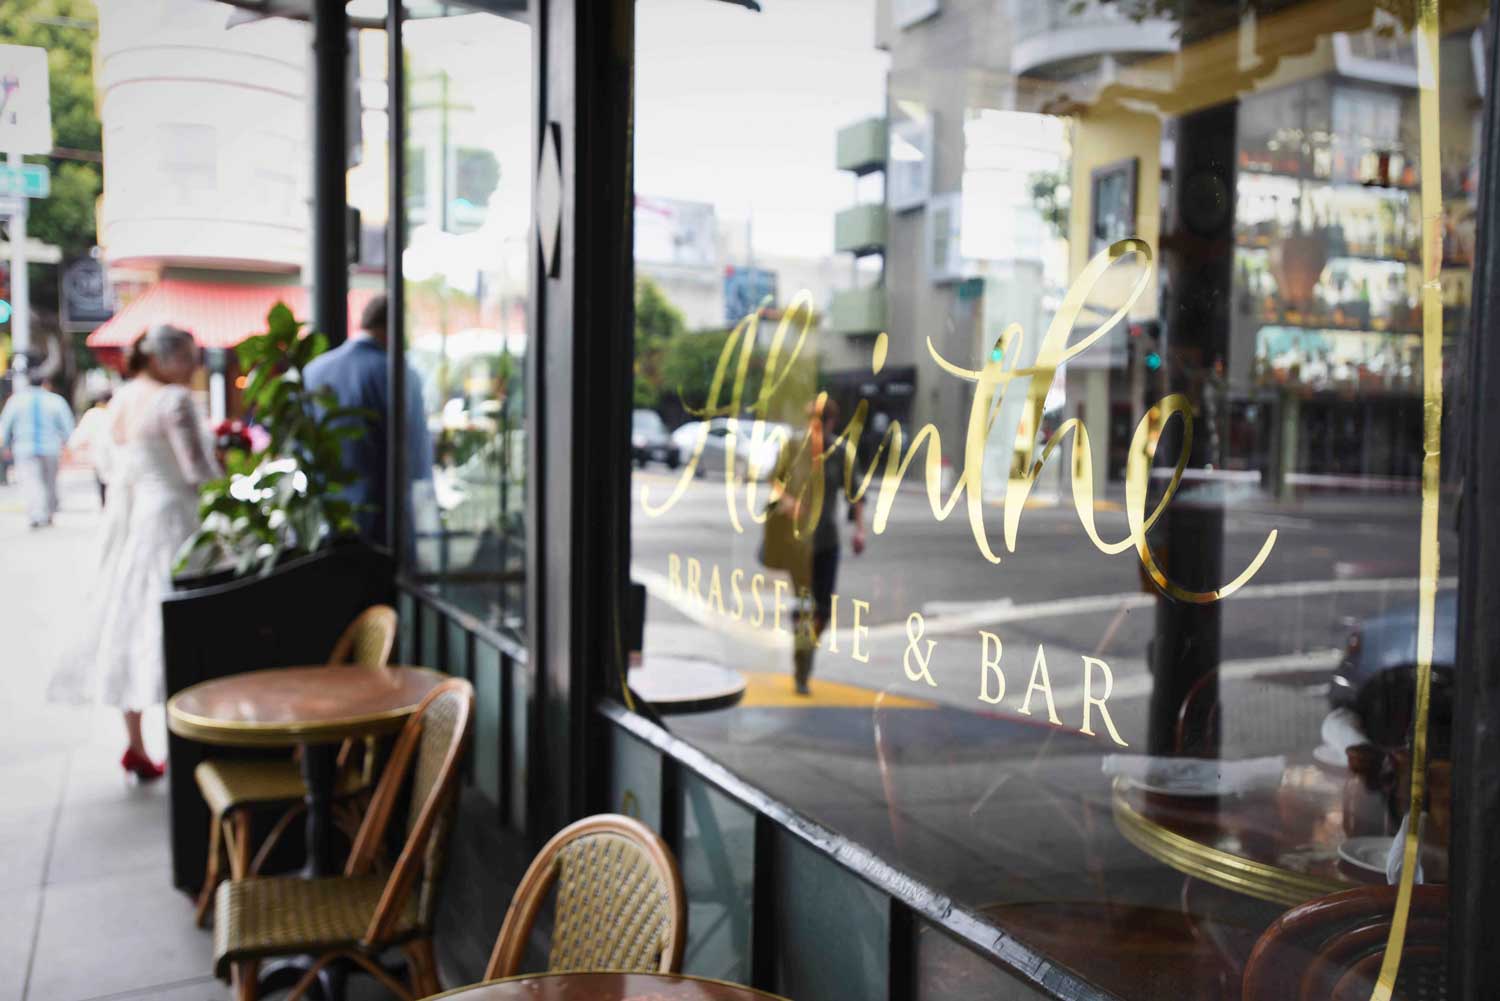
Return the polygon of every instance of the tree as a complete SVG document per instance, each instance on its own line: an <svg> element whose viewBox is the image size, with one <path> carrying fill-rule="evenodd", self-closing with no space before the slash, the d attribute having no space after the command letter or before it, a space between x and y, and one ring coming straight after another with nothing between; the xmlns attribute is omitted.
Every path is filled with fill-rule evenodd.
<svg viewBox="0 0 1500 1001"><path fill-rule="evenodd" d="M7 0L0 8L0 44L35 46L47 49L54 150L52 156L28 156L27 161L45 163L52 169L50 197L33 201L29 207L28 236L61 247L65 258L85 251L96 242L95 203L102 186L100 123L96 115L93 75L93 48L97 32L97 13L91 0Z"/></svg>
<svg viewBox="0 0 1500 1001"><path fill-rule="evenodd" d="M1028 179L1032 199L1044 221L1050 225L1060 237L1067 239L1069 234L1070 188L1065 174L1061 169L1032 173Z"/></svg>
<svg viewBox="0 0 1500 1001"><path fill-rule="evenodd" d="M635 286L635 324L634 403L635 407L656 408L661 404L665 386L663 374L664 361L685 333L685 321L681 313L650 278L638 275Z"/></svg>
<svg viewBox="0 0 1500 1001"><path fill-rule="evenodd" d="M682 335L673 341L661 370L667 395L672 403L687 413L701 411L708 405L712 379L731 332L720 330L695 332ZM765 351L752 347L742 402L747 408L757 400L766 358ZM718 403L721 407L728 403L743 344L739 342L736 346Z"/></svg>

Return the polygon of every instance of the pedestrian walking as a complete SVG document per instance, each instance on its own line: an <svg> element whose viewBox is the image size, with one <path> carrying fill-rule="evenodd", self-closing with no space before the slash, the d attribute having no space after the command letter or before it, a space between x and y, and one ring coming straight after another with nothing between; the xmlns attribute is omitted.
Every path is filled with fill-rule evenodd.
<svg viewBox="0 0 1500 1001"><path fill-rule="evenodd" d="M163 647L160 602L169 587L178 550L198 527L198 487L221 474L188 385L198 363L198 349L190 333L170 326L157 326L140 339L132 350L132 368L140 374L116 393L109 409L110 476L100 568L80 626L79 648L60 663L47 692L52 701L115 706L123 711L128 741L121 767L146 782L160 777L165 769L148 757L141 735L141 711L164 700Z"/></svg>
<svg viewBox="0 0 1500 1001"><path fill-rule="evenodd" d="M387 496L387 429L390 413L386 325L387 301L383 294L370 301L361 316L360 330L351 334L346 342L313 360L305 370L306 385L313 390L332 388L340 406L365 410L364 433L343 441L343 463L357 476L355 481L343 496L354 504L361 537L378 544L389 545L384 503ZM409 543L412 523L412 483L432 478L433 456L420 382L408 367L405 394L405 433L408 481L404 493L407 517L403 519Z"/></svg>
<svg viewBox="0 0 1500 1001"><path fill-rule="evenodd" d="M24 386L9 399L0 414L0 447L13 457L22 489L29 527L33 529L50 526L59 506L57 488L58 464L74 425L71 409L65 400L53 391L49 381L40 374L29 376Z"/></svg>
<svg viewBox="0 0 1500 1001"><path fill-rule="evenodd" d="M102 507L106 505L110 450L109 405L113 394L108 389L96 395L92 404L79 419L76 427L68 440L67 449L70 458L87 462L93 469Z"/></svg>
<svg viewBox="0 0 1500 1001"><path fill-rule="evenodd" d="M835 437L838 405L822 393L809 408L809 427L783 446L772 481L772 502L767 514L761 560L769 568L786 570L791 578L795 604L793 610L793 674L796 694L811 695L810 680L821 636L830 619L838 571L841 545L837 517L840 496L845 497L849 520L854 526L849 543L856 557L864 552L863 498L849 503L845 480L859 481L857 476L845 476L851 462L845 444Z"/></svg>

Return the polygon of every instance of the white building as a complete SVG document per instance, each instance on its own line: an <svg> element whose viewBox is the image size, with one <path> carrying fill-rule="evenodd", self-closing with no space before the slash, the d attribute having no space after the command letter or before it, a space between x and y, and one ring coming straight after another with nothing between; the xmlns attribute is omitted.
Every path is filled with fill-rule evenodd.
<svg viewBox="0 0 1500 1001"><path fill-rule="evenodd" d="M98 234L111 267L153 272L175 265L293 273L306 260L310 225L308 206L310 161L308 104L310 48L306 24L277 18L229 26L233 8L217 3L184 4L167 0L98 0L99 26L96 72L106 183L99 205Z"/></svg>

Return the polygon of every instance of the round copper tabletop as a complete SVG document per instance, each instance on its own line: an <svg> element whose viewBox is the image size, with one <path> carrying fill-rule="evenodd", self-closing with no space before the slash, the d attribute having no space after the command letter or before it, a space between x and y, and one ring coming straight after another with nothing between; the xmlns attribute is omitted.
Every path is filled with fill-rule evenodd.
<svg viewBox="0 0 1500 1001"><path fill-rule="evenodd" d="M1192 799L1146 792L1119 778L1113 785L1112 803L1115 822L1121 833L1141 850L1181 872L1216 885L1274 903L1291 906L1365 883L1338 862L1338 847L1343 839L1341 804L1329 797L1325 804L1310 798L1311 809L1299 810L1284 790L1265 791L1223 798Z"/></svg>
<svg viewBox="0 0 1500 1001"><path fill-rule="evenodd" d="M465 1001L612 1001L785 1001L777 996L737 984L681 975L630 973L574 973L531 974L464 987L435 996L432 1000L453 998Z"/></svg>
<svg viewBox="0 0 1500 1001"><path fill-rule="evenodd" d="M748 688L744 674L718 664L698 659L666 655L652 655L646 657L643 663L630 669L627 680L632 691L662 715L704 712L732 707L742 700Z"/></svg>
<svg viewBox="0 0 1500 1001"><path fill-rule="evenodd" d="M447 676L421 667L365 667L348 664L259 670L206 681L178 692L167 703L168 728L176 735L205 743L234 746L282 746L339 742L349 737L397 730L431 689Z"/></svg>

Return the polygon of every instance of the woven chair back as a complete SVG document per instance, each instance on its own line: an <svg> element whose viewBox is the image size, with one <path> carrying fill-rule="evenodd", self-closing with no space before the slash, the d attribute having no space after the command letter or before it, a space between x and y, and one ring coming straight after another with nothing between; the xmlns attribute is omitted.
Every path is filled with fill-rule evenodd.
<svg viewBox="0 0 1500 1001"><path fill-rule="evenodd" d="M349 664L371 667L388 665L396 640L398 618L395 609L381 603L365 609L348 625L337 641L329 658L329 664Z"/></svg>
<svg viewBox="0 0 1500 1001"><path fill-rule="evenodd" d="M508 911L486 972L486 979L516 975L538 911L552 888L556 886L556 915L548 965L549 972L592 970L677 973L681 963L686 931L685 897L675 858L663 840L639 821L616 815L601 815L579 820L554 836L543 848L524 875Z"/></svg>
<svg viewBox="0 0 1500 1001"><path fill-rule="evenodd" d="M1326 1001L1330 998L1347 996L1353 983L1362 982L1367 970L1378 967L1389 937L1398 887L1374 885L1343 891L1302 904L1284 913L1261 935L1245 965L1242 992L1243 1001ZM1440 962L1430 960L1442 951L1447 921L1447 891L1439 885L1414 886L1398 987L1410 988L1418 979L1429 988L1419 996L1438 1000L1445 996Z"/></svg>
<svg viewBox="0 0 1500 1001"><path fill-rule="evenodd" d="M401 731L366 813L345 871L349 876L367 873L377 865L396 807L401 786L409 776L412 780L410 803L404 823L406 838L365 937L366 944L378 944L388 939L412 891L419 894L419 924L430 929L436 910L436 892L441 878L456 802L458 767L469 740L474 701L473 686L461 679L450 679L433 688Z"/></svg>

